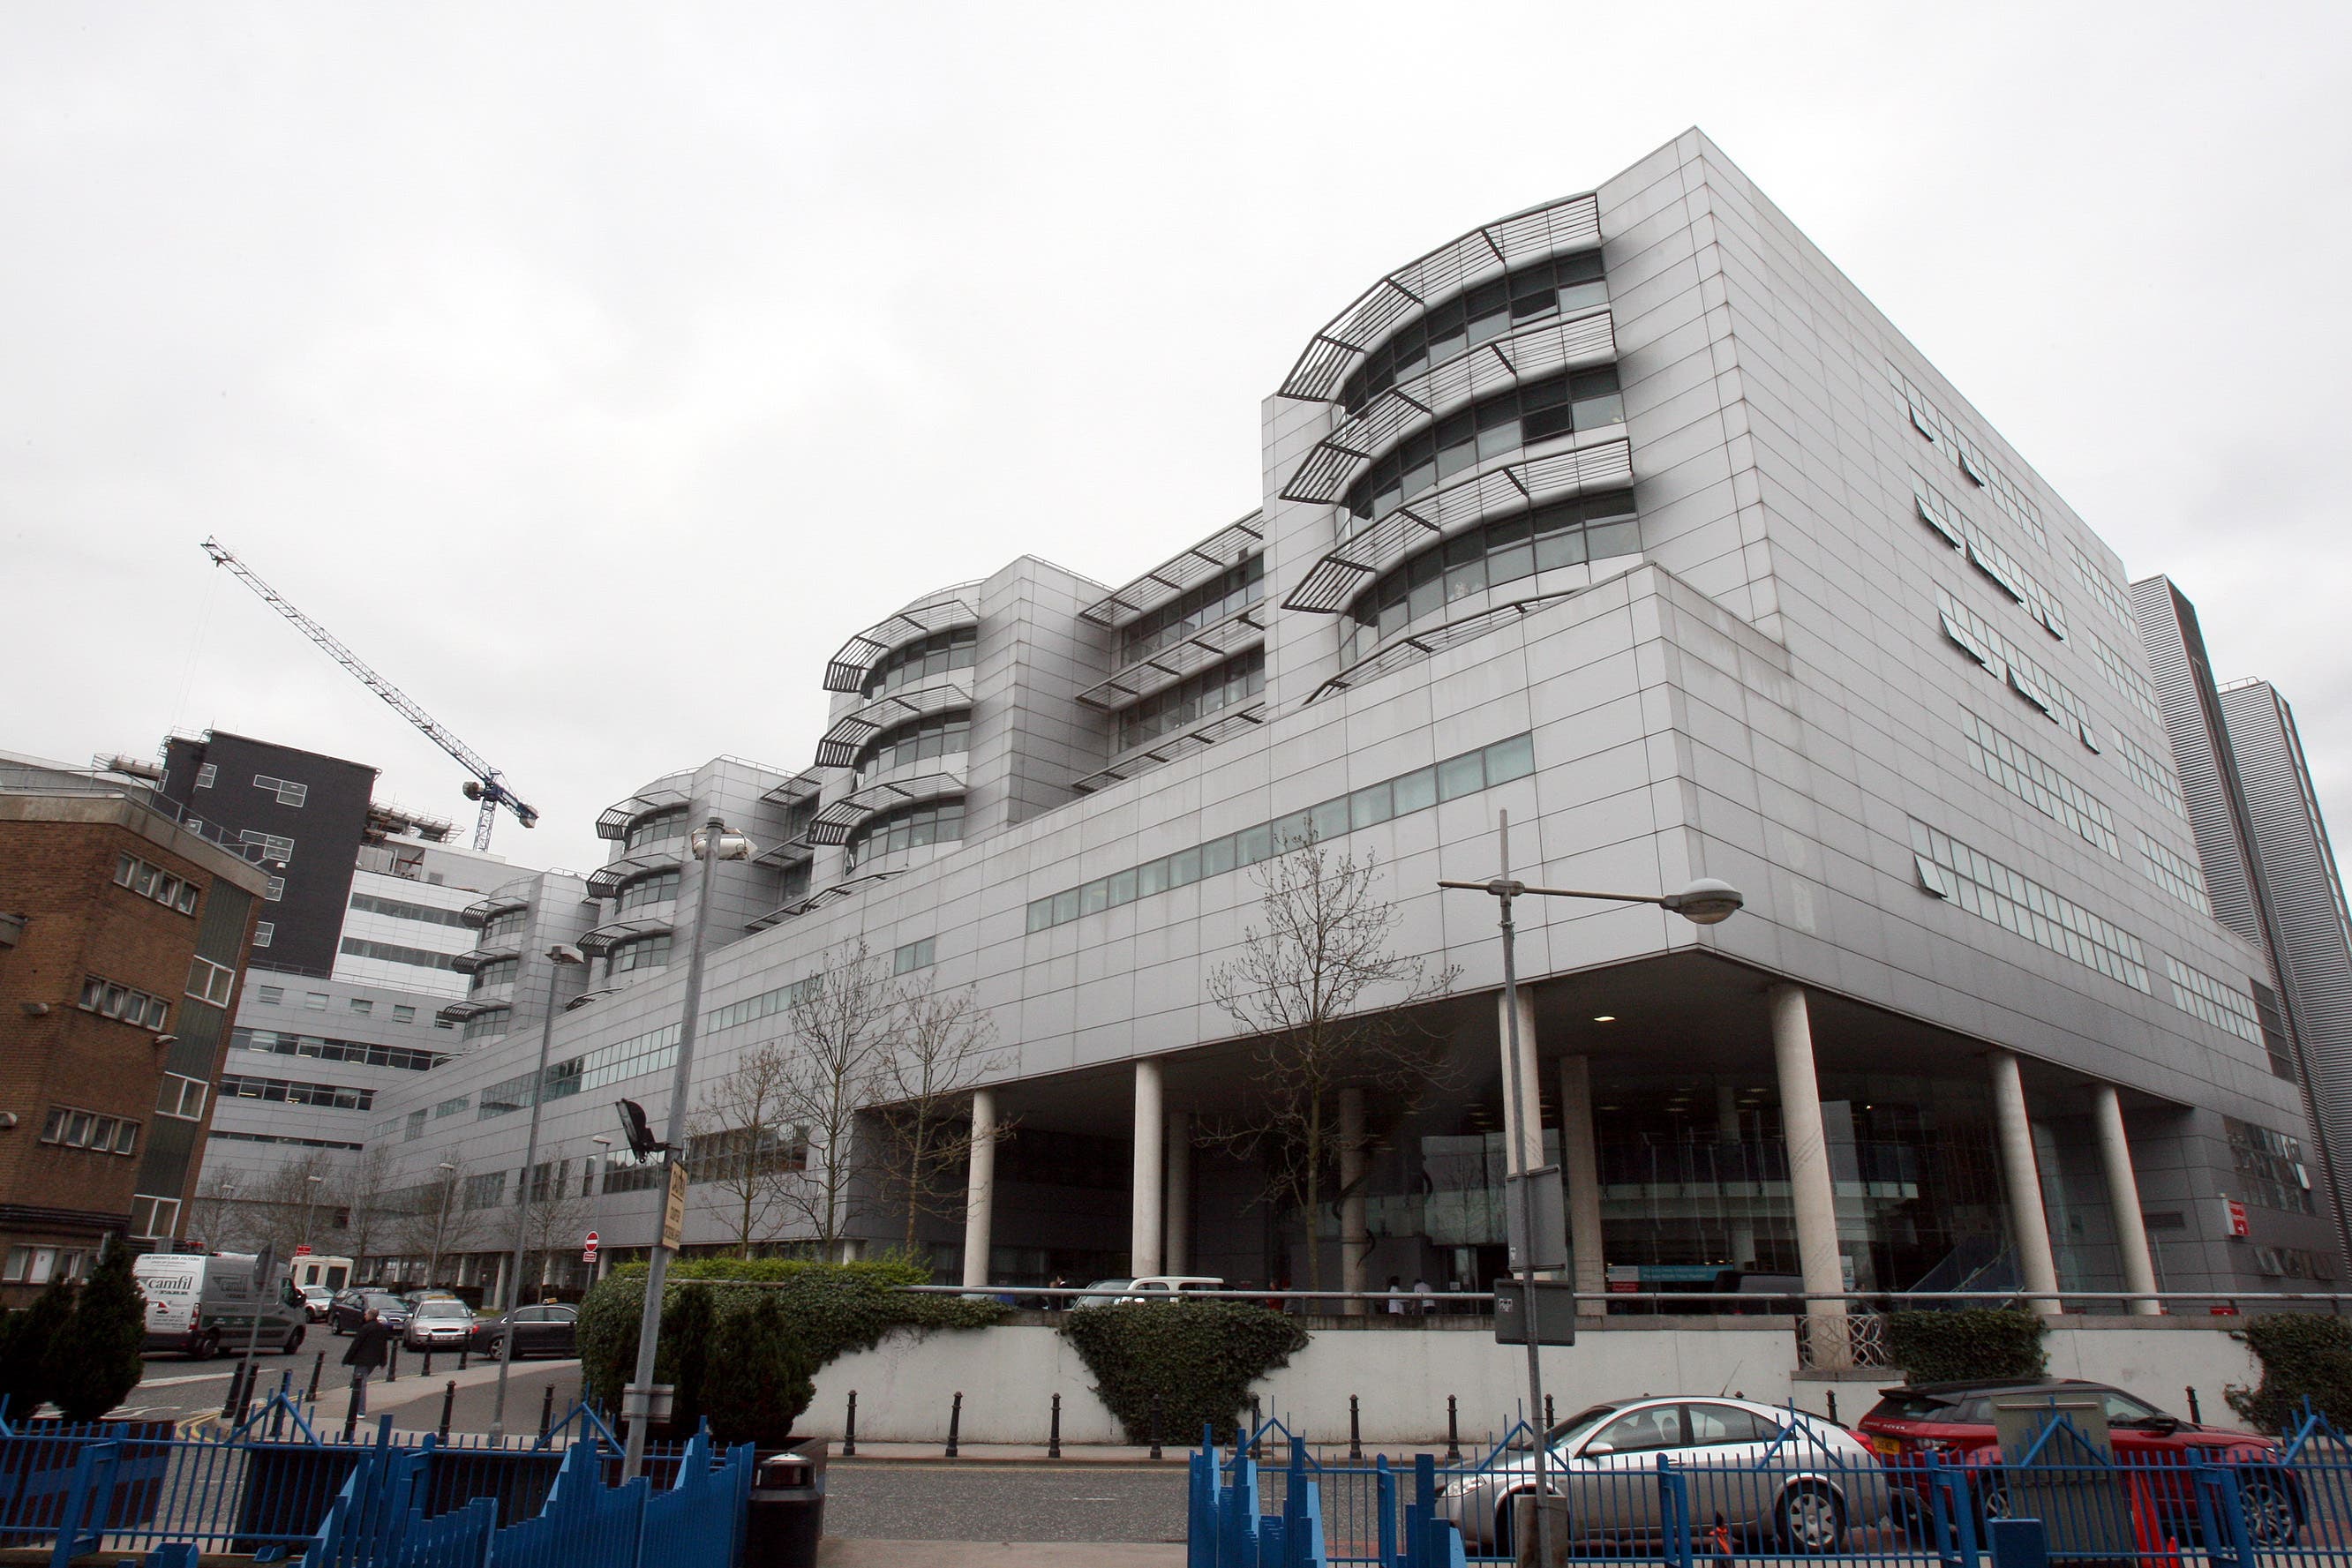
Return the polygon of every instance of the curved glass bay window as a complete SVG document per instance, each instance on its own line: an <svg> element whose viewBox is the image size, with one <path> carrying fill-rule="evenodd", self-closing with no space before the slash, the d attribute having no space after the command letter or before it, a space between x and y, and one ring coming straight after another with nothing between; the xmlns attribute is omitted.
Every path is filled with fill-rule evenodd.
<svg viewBox="0 0 2352 1568"><path fill-rule="evenodd" d="M1435 307L1373 350L1343 384L1339 401L1351 415L1381 392L1471 348L1544 318L1607 303L1601 252L1589 251L1548 259L1483 284L1456 298Z"/></svg>
<svg viewBox="0 0 2352 1568"><path fill-rule="evenodd" d="M513 983L520 968L519 957L496 961L484 965L472 975L469 983L469 991L478 992L491 987Z"/></svg>
<svg viewBox="0 0 2352 1568"><path fill-rule="evenodd" d="M1493 521L1423 550L1375 580L1355 601L1349 612L1354 625L1348 657L1362 657L1390 635L1467 595L1505 586L1542 570L1638 552L1640 542L1632 491L1611 491L1555 503Z"/></svg>
<svg viewBox="0 0 2352 1568"><path fill-rule="evenodd" d="M659 843L685 837L688 831L688 807L682 805L665 809L640 818L629 826L625 844L625 852L631 852Z"/></svg>
<svg viewBox="0 0 2352 1568"><path fill-rule="evenodd" d="M470 1041L486 1037L494 1037L505 1033L509 1027L511 1019L510 1009L501 1007L467 1019L460 1025L460 1037L462 1040Z"/></svg>
<svg viewBox="0 0 2352 1568"><path fill-rule="evenodd" d="M1623 421L1617 368L1602 366L1526 383L1462 409L1399 444L1349 486L1344 501L1359 529L1480 462L1552 437Z"/></svg>
<svg viewBox="0 0 2352 1568"><path fill-rule="evenodd" d="M661 967L668 964L673 937L666 932L640 937L616 946L609 952L606 973L608 977L640 969Z"/></svg>
<svg viewBox="0 0 2352 1568"><path fill-rule="evenodd" d="M975 660L977 630L970 625L936 632L896 649L878 662L866 680L862 695L870 699L941 672L971 667Z"/></svg>
<svg viewBox="0 0 2352 1568"><path fill-rule="evenodd" d="M1121 713L1119 748L1123 750L1147 743L1163 734L1177 730L1213 712L1247 700L1263 691L1265 674L1264 650L1259 647L1149 695Z"/></svg>
<svg viewBox="0 0 2352 1568"><path fill-rule="evenodd" d="M896 807L866 819L846 841L846 864L853 869L863 861L916 847L961 840L965 802L960 798L922 801Z"/></svg>
<svg viewBox="0 0 2352 1568"><path fill-rule="evenodd" d="M1122 629L1121 663L1140 659L1224 618L1264 597L1264 558L1254 554L1205 582L1200 583Z"/></svg>
<svg viewBox="0 0 2352 1568"><path fill-rule="evenodd" d="M964 709L921 717L882 732L866 747L856 765L856 777L859 786L877 775L908 764L968 750L971 711Z"/></svg>
<svg viewBox="0 0 2352 1568"><path fill-rule="evenodd" d="M618 894L618 909L625 913L648 904L675 900L681 880L681 872L676 868L642 877L625 884Z"/></svg>
<svg viewBox="0 0 2352 1568"><path fill-rule="evenodd" d="M502 939L515 936L522 932L530 918L530 910L517 909L502 913L485 921L478 939L478 945L486 947L497 946Z"/></svg>

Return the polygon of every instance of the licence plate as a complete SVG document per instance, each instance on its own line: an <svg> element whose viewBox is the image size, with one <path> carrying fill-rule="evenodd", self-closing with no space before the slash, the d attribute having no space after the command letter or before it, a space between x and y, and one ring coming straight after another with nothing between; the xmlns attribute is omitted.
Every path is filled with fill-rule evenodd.
<svg viewBox="0 0 2352 1568"><path fill-rule="evenodd" d="M1903 1446L1899 1441L1875 1435L1865 1435L1865 1439L1871 1448L1881 1456L1890 1458L1899 1457L1903 1451Z"/></svg>

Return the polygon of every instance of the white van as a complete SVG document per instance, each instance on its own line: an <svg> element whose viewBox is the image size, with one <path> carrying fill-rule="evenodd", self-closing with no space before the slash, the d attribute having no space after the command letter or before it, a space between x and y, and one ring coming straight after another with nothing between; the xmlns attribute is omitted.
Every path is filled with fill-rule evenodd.
<svg viewBox="0 0 2352 1568"><path fill-rule="evenodd" d="M181 1351L195 1359L207 1359L226 1350L241 1352L258 1320L258 1347L290 1354L300 1349L309 1315L284 1267L275 1268L267 1281L260 1277L259 1258L250 1254L152 1253L133 1259L132 1274L146 1301L145 1349Z"/></svg>
<svg viewBox="0 0 2352 1568"><path fill-rule="evenodd" d="M297 1253L289 1263L293 1281L298 1290L320 1286L331 1293L338 1293L352 1284L355 1271L352 1260L349 1257Z"/></svg>

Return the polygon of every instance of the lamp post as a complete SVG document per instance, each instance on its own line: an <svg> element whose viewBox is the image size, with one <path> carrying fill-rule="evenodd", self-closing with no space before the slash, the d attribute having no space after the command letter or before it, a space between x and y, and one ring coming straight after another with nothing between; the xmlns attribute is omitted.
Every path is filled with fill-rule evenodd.
<svg viewBox="0 0 2352 1568"><path fill-rule="evenodd" d="M453 1163L445 1161L438 1164L436 1168L440 1173L443 1194L436 1227L433 1232L425 1279L422 1283L429 1288L437 1270L440 1250L446 1233L450 1201L454 1194L454 1174L458 1167Z"/></svg>
<svg viewBox="0 0 2352 1568"><path fill-rule="evenodd" d="M503 1309L509 1314L509 1331L500 1335L494 1406L488 1434L493 1444L501 1441L509 1373L516 1338L511 1315L519 1303L528 1241L528 1229L541 1123L558 985L564 969L583 963L581 954L559 944L546 950L550 965L546 1002L531 1093L531 1110L520 1188L511 1274Z"/></svg>
<svg viewBox="0 0 2352 1568"><path fill-rule="evenodd" d="M310 1246L311 1239L310 1232L318 1188L325 1178L317 1173L306 1176L306 1202L299 1245L305 1247Z"/></svg>
<svg viewBox="0 0 2352 1568"><path fill-rule="evenodd" d="M688 1118L691 1068L714 884L719 862L749 860L754 848L747 835L729 831L715 812L689 841L690 854L700 862L696 915L689 949L666 1135L667 1159L674 1171L680 1169ZM624 1413L628 1424L621 1479L625 1484L641 1474L646 1435L655 1405L654 1373L665 1286L671 1252L665 1229L650 1248L634 1380L624 1391Z"/></svg>
<svg viewBox="0 0 2352 1568"><path fill-rule="evenodd" d="M592 1218L600 1218L604 1193L604 1180L609 1168L609 1152L614 1140L609 1136L598 1135L590 1140L597 1146L598 1153L593 1157L598 1171L595 1201L591 1209ZM604 1255L601 1248L591 1269L589 1283L591 1287L601 1281L604 1269Z"/></svg>
<svg viewBox="0 0 2352 1568"><path fill-rule="evenodd" d="M1522 895L1553 896L1612 902L1654 904L1699 925L1717 924L1742 907L1744 897L1728 883L1702 877L1673 894L1649 895L1531 886L1510 877L1507 811L1499 812L1500 873L1484 882L1440 880L1440 888L1485 892L1499 902L1506 1018L1507 1169L1512 1158L1524 1158L1526 1122L1529 1113L1521 1065L1513 901ZM1545 1423L1540 1364L1539 1308L1534 1260L1537 1256L1533 1192L1523 1190L1518 1207L1518 1246L1523 1265L1522 1290L1533 1463L1538 1563L1550 1563L1549 1516L1540 1500L1547 1495L1546 1467L1549 1435ZM1583 1241L1597 1246L1598 1237Z"/></svg>

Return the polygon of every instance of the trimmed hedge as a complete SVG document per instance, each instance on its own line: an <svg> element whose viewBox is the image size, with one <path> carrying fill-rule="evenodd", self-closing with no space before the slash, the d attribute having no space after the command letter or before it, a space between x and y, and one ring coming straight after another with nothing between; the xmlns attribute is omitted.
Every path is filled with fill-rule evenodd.
<svg viewBox="0 0 2352 1568"><path fill-rule="evenodd" d="M720 1258L676 1260L666 1283L656 1378L677 1386L670 1427L684 1432L708 1417L717 1442L782 1446L814 1396L814 1375L842 1354L872 1347L892 1331L986 1327L1003 1320L1007 1310L997 1301L904 1292L900 1287L930 1282L929 1270L898 1261L833 1264L791 1260ZM617 1408L622 1389L634 1375L646 1272L643 1263L619 1268L589 1291L582 1303L576 1327L587 1396Z"/></svg>
<svg viewBox="0 0 2352 1568"><path fill-rule="evenodd" d="M2232 1335L2251 1346L2263 1369L2258 1388L2230 1387L2224 1396L2232 1409L2259 1430L2283 1435L2303 1422L2305 1401L2340 1429L2352 1425L2352 1323L2331 1314L2280 1313L2255 1317Z"/></svg>
<svg viewBox="0 0 2352 1568"><path fill-rule="evenodd" d="M1223 1441L1234 1435L1254 1383L1307 1344L1309 1335L1294 1319L1250 1303L1222 1300L1112 1303L1066 1312L1060 1327L1097 1380L1096 1391L1124 1429L1129 1443L1164 1442L1186 1446L1196 1441L1205 1424Z"/></svg>
<svg viewBox="0 0 2352 1568"><path fill-rule="evenodd" d="M1904 1368L1908 1384L1925 1384L1987 1378L2032 1378L2043 1375L2047 1366L2042 1340L2047 1326L2042 1314L2014 1308L1969 1308L1953 1311L1897 1311L1886 1316L1886 1342L1892 1361Z"/></svg>

